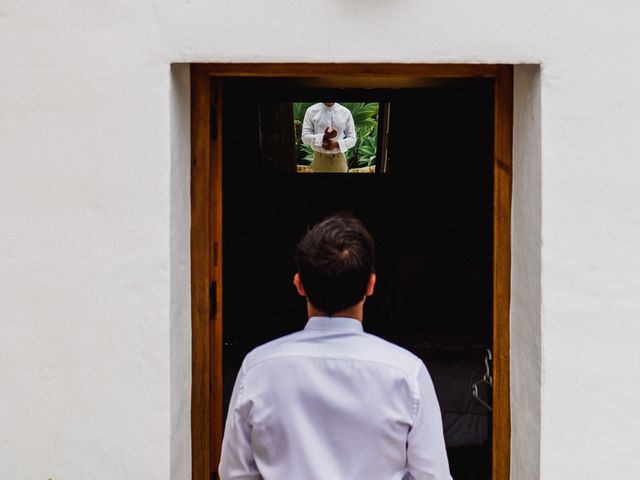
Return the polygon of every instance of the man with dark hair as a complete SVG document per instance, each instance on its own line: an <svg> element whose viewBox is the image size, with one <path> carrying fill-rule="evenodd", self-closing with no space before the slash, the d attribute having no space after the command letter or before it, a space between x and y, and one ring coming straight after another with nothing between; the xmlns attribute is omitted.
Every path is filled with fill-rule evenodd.
<svg viewBox="0 0 640 480"><path fill-rule="evenodd" d="M351 215L339 214L327 218L316 225L299 241L296 251L297 272L293 282L299 294L307 299L308 322L303 330L272 341L253 350L243 361L230 402L219 470L221 479L310 480L451 480L444 443L440 410L432 383L426 368L420 359L404 349L364 332L362 325L365 298L373 294L376 278L374 271L374 241L362 223Z"/></svg>

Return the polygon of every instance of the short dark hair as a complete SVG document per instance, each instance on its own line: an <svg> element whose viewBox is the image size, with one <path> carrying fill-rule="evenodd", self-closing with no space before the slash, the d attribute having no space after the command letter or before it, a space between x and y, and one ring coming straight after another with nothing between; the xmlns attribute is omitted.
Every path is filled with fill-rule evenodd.
<svg viewBox="0 0 640 480"><path fill-rule="evenodd" d="M351 214L342 212L330 216L313 226L300 240L297 245L295 259L298 271L309 302L317 309L328 315L332 315L355 305L364 298L369 278L374 269L374 240L361 221Z"/></svg>

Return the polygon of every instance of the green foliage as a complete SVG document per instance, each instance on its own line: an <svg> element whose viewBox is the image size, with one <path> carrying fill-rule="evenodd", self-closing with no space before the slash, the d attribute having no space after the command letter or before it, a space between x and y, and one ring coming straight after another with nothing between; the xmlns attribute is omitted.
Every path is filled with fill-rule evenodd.
<svg viewBox="0 0 640 480"><path fill-rule="evenodd" d="M377 148L378 120L379 103L340 103L351 111L356 129L356 145L346 152L347 161L349 168L371 166L376 164ZM293 103L296 150L298 154L298 163L304 165L311 164L313 157L313 151L310 146L302 143L301 137L302 124L306 110L314 103L308 102Z"/></svg>

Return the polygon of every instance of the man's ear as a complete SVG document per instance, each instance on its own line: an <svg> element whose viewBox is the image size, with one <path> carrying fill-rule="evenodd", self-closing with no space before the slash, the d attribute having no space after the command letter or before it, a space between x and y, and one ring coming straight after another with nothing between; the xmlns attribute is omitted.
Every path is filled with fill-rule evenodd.
<svg viewBox="0 0 640 480"><path fill-rule="evenodd" d="M293 283L300 296L302 296L306 297L306 293L302 284L301 279L299 273L296 273L293 278Z"/></svg>
<svg viewBox="0 0 640 480"><path fill-rule="evenodd" d="M374 293L374 289L376 281L376 275L375 273L371 273L367 286L366 292L366 296L370 296Z"/></svg>

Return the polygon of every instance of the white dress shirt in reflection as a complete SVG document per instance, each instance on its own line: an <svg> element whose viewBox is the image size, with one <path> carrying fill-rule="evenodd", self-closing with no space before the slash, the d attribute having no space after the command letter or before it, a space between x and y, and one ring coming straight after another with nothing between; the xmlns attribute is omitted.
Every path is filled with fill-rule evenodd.
<svg viewBox="0 0 640 480"><path fill-rule="evenodd" d="M356 135L354 122L351 112L345 107L335 102L330 108L323 103L316 103L307 109L303 122L301 137L303 143L310 145L313 150L323 153L332 153L345 152L356 144ZM324 133L327 126L330 130L334 127L337 131L337 136L332 139L338 142L339 148L335 149L324 149L322 146Z"/></svg>
<svg viewBox="0 0 640 480"><path fill-rule="evenodd" d="M451 480L445 448L440 411L432 382L423 362L408 351L363 331L361 321L344 317L311 317L303 330L270 342L250 352L244 360L236 381L228 412L219 471L221 479L308 480Z"/></svg>

